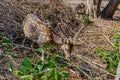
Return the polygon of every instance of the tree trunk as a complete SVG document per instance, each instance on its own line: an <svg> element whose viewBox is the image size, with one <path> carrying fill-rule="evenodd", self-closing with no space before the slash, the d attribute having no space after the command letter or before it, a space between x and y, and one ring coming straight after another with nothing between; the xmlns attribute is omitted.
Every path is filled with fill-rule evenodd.
<svg viewBox="0 0 120 80"><path fill-rule="evenodd" d="M92 17L94 18L99 16L98 15L100 14L100 9L102 0L87 0L87 7L86 14L87 14Z"/></svg>
<svg viewBox="0 0 120 80"><path fill-rule="evenodd" d="M101 9L100 11L100 9L102 1L103 0L97 0L96 2L97 8L96 12L97 18L100 14Z"/></svg>
<svg viewBox="0 0 120 80"><path fill-rule="evenodd" d="M110 18L110 20L113 16L117 8L120 3L120 0L110 0L108 4L107 5L100 14L100 17L104 19L106 19Z"/></svg>
<svg viewBox="0 0 120 80"><path fill-rule="evenodd" d="M92 0L87 0L87 7L86 14L87 14L92 17L95 17L95 13L93 12L95 12L94 5L94 1Z"/></svg>

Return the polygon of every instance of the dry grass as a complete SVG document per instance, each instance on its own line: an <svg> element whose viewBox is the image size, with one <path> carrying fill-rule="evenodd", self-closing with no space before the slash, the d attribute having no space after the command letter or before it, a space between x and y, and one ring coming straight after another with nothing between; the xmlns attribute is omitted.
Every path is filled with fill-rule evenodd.
<svg viewBox="0 0 120 80"><path fill-rule="evenodd" d="M1 1L0 2L0 39L4 36L8 37L15 45L14 46L14 50L20 61L23 57L24 56L28 56L32 58L34 60L36 56L37 55L31 54L35 52L32 52L31 49L31 41L28 39L25 41L24 46L21 46L25 37L22 30L23 26L22 26L25 15L29 14L30 13L34 13L42 20L51 24L51 30L54 32L52 33L58 35L62 38L67 38L71 37L73 38L77 32L81 27L81 23L82 24L80 20L76 19L76 15L74 11L70 7L65 5L65 4L60 2L57 0L13 0L3 0ZM103 35L103 34L107 36L107 37L111 37L114 32L115 31L100 25L102 24L96 26L96 23L94 23L90 25L85 27L79 34L77 38L76 43L78 43L81 45L74 46L72 50L73 55L76 54L79 56L85 57L83 58L78 57L78 60L80 60L76 63L73 61L76 66L83 68L82 70L91 78L94 79L100 79L107 78L107 75L105 71L104 72L105 64L100 63L99 58L99 57L93 54L93 52L96 48L101 47L103 47L107 49L111 49L112 46L111 45L108 41ZM0 54L0 78L7 79L15 79L12 75L8 69L7 61L8 61L12 59L7 57L6 58L5 54ZM21 49L21 53L25 51L25 54L17 54L16 49L19 48ZM81 74L78 76L76 76L75 73L73 77L82 77L87 78ZM17 61L12 60L16 65L16 62L20 63L21 62ZM84 62L84 58L87 58L89 62L85 61ZM1 46L1 49L3 49L3 46ZM94 66L91 65L96 65ZM102 70L99 69L104 69Z"/></svg>

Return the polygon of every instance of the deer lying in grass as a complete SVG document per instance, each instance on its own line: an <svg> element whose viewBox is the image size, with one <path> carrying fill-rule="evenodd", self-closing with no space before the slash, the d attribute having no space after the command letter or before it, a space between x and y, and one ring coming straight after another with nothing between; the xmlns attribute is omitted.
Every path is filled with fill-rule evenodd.
<svg viewBox="0 0 120 80"><path fill-rule="evenodd" d="M64 43L59 43L58 41L54 41L57 39L53 39L51 31L50 26L49 24L42 21L34 14L29 14L25 17L24 21L23 30L26 37L30 39L34 42L40 45L41 46L43 46L45 44L55 43L56 44L61 44L61 47L60 47L63 52L64 54L65 52L66 58L67 59L69 59L70 55L70 40L66 39L68 40L63 40L62 42Z"/></svg>

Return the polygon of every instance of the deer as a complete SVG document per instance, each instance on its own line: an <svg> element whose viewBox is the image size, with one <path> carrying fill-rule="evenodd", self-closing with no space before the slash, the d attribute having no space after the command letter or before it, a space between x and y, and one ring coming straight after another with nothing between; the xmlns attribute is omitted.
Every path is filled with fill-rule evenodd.
<svg viewBox="0 0 120 80"><path fill-rule="evenodd" d="M46 44L54 43L59 45L60 44L61 44L60 49L62 50L66 57L64 57L68 60L70 57L70 46L69 43L70 45L70 40L67 39L63 40L60 38L57 39L62 40L61 42L63 43L61 43L55 39L54 38L51 31L50 27L51 27L49 23L46 23L38 18L37 15L36 15L32 13L30 15L29 13L26 17L25 15L25 18L23 22L23 31L25 35L25 37L26 37L39 45L42 46ZM42 55L42 60L44 60L44 52Z"/></svg>

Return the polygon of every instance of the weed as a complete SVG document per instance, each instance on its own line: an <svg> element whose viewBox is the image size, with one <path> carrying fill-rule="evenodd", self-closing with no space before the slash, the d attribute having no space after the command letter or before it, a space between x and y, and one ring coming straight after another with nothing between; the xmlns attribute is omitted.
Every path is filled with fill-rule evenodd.
<svg viewBox="0 0 120 80"><path fill-rule="evenodd" d="M13 67L13 65L11 61L8 63L9 69L12 73L14 75L18 78L22 79L23 80L66 80L68 77L68 73L66 71L66 66L67 66L66 64L62 64L61 61L62 60L58 57L60 54L57 50L53 50L52 53L50 53L49 57L48 54L43 61L40 59L36 59L36 60L33 64L33 62L30 58L26 57L22 59L21 65L20 65L16 71ZM4 37L3 38L0 42L1 45L5 45L5 49L4 49L6 56L12 56L12 58L17 59L19 58L15 58L16 56L14 54L13 48L13 44L8 38ZM46 46L41 47L37 49L37 51L40 55L42 52L42 51L47 52L51 52L51 49L55 48L54 47L54 46L49 45L51 46L46 45Z"/></svg>
<svg viewBox="0 0 120 80"><path fill-rule="evenodd" d="M100 48L96 49L95 53L98 53L100 56L101 63L102 62L107 64L106 69L108 71L114 73L112 74L116 74L117 67L120 59L120 51L119 53L120 49L119 51L120 47L120 34L118 33L117 33L113 35L113 42L114 46L112 50L107 50L103 48Z"/></svg>
<svg viewBox="0 0 120 80"><path fill-rule="evenodd" d="M13 52L12 50L13 46L12 42L7 38L5 37L4 36L0 42L1 47L3 44L4 46L4 50L5 54L7 57L10 56L13 58L17 58L16 57Z"/></svg>
<svg viewBox="0 0 120 80"><path fill-rule="evenodd" d="M85 23L88 25L92 23L93 22L89 19L87 14L84 14L82 17L82 19L84 20L84 24Z"/></svg>
<svg viewBox="0 0 120 80"><path fill-rule="evenodd" d="M30 60L32 59L27 58L27 57L22 60L22 64L21 65L18 69L19 70L13 70L12 73L17 77L23 80L34 80L32 79L37 80L63 80L67 79L68 75L68 73L66 72L64 67L60 65L59 60L60 60L57 56L58 54L56 53L54 53L48 57L46 57L43 61L39 59L38 61L37 59L35 63L34 63ZM46 49L44 47L44 50L48 50L50 49L50 47L46 47ZM41 54L41 48L40 48L38 50Z"/></svg>
<svg viewBox="0 0 120 80"><path fill-rule="evenodd" d="M67 66L67 65L60 63L60 59L61 60L58 56L60 55L58 51L57 50L53 50L52 53L49 53L52 55L47 56L43 61L39 59L35 59L37 60L33 63L31 59L27 57L23 58L21 65L18 68L18 70L14 70L13 67L13 65L11 61L8 63L9 67L9 69L12 73L14 75L19 78L23 80L64 80L68 78L68 73L66 72L66 68L63 68ZM15 58L16 57L13 52L15 52L11 49L13 48L13 44L12 43L8 38L4 37L2 37L4 38L0 41L1 45L5 45L5 49L4 51L7 57L8 56L12 56L12 58ZM50 52L52 50L50 49L54 49L56 47L49 45L51 46L47 45L42 47L41 47L37 49L38 53L40 53L41 55L42 51L46 52Z"/></svg>

